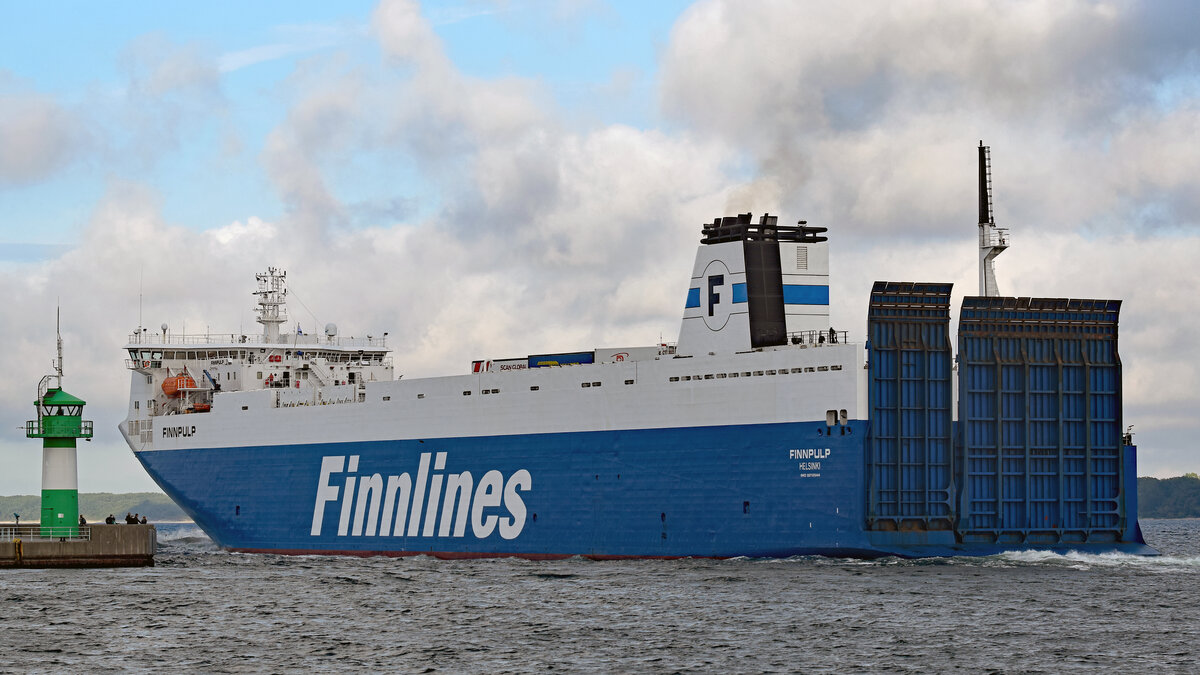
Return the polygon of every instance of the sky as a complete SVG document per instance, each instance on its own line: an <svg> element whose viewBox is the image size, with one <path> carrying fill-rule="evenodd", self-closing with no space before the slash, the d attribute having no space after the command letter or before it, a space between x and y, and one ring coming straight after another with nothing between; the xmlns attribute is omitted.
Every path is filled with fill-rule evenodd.
<svg viewBox="0 0 1200 675"><path fill-rule="evenodd" d="M0 321L8 336L0 408L0 494L36 494L40 488L40 444L23 437L38 382L54 358L55 306L61 306L66 390L86 400L96 439L79 447L80 488L83 492L156 490L117 432L129 394L122 347L138 325L190 333L252 331L254 274L274 265L288 270L292 319L308 331L336 321L343 335L389 334L397 372L412 377L468 372L472 359L674 341L702 223L727 214L768 212L830 228L832 323L864 339L867 296L874 280L952 282L955 306L977 291L976 145L991 145L996 222L1011 232L1012 245L996 262L1000 291L1006 295L1122 299L1120 350L1124 371L1124 419L1139 446L1139 474L1165 477L1200 470L1200 372L1194 342L1200 331L1200 301L1189 280L1200 257L1200 35L1200 4L1189 2L986 1L909 2L484 0L422 3L384 2L21 3L6 5L0 40Z"/></svg>

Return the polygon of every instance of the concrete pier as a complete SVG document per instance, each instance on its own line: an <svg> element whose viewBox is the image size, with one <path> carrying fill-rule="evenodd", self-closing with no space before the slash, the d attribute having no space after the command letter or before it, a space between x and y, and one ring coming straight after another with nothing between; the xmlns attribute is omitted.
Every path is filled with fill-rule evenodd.
<svg viewBox="0 0 1200 675"><path fill-rule="evenodd" d="M78 535L60 537L46 536L47 529L38 524L18 525L0 523L0 568L99 567L130 567L153 566L157 545L157 533L154 525L77 525Z"/></svg>

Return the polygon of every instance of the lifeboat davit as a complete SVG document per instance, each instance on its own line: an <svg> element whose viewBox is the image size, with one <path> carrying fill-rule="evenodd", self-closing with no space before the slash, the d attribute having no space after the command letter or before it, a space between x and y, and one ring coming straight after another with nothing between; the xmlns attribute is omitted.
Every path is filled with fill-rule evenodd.
<svg viewBox="0 0 1200 675"><path fill-rule="evenodd" d="M185 375L176 375L178 376L169 377L164 380L162 386L163 393L169 398L175 398L181 396L184 389L194 389L196 385L192 377Z"/></svg>

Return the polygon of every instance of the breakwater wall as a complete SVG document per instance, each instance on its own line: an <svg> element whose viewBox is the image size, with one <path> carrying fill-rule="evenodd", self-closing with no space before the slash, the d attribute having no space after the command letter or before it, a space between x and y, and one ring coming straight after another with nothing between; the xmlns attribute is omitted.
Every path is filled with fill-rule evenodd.
<svg viewBox="0 0 1200 675"><path fill-rule="evenodd" d="M153 566L157 544L157 533L154 525L93 525L79 526L77 536L52 537L38 525L17 525L0 524L0 568L26 567L31 568L64 567L128 567Z"/></svg>

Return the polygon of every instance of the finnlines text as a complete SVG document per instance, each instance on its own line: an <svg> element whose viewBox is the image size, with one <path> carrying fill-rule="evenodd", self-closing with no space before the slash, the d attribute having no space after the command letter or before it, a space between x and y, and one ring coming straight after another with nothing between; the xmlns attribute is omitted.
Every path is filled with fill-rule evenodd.
<svg viewBox="0 0 1200 675"><path fill-rule="evenodd" d="M515 539L525 527L527 511L520 493L532 489L532 479L528 470L519 469L506 479L499 470L489 470L476 480L470 471L444 474L447 452L421 453L415 482L407 472L384 477L381 473L357 475L360 456L322 456L311 530L311 536L322 536L327 503L341 501L337 536L381 536L464 537L469 523L473 537L483 539L497 532L504 539ZM344 480L334 478L346 474Z"/></svg>

